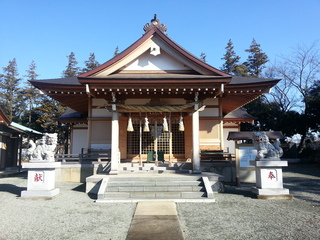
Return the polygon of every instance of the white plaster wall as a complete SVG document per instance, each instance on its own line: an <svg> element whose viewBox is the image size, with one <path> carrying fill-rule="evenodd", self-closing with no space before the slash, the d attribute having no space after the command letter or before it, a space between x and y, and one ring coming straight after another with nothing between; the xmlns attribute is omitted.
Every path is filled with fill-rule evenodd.
<svg viewBox="0 0 320 240"><path fill-rule="evenodd" d="M71 153L74 154L80 154L82 148L86 148L87 146L87 136L88 132L87 129L73 129L72 132L72 140Z"/></svg>
<svg viewBox="0 0 320 240"><path fill-rule="evenodd" d="M92 117L112 117L112 112L110 112L106 109L92 109Z"/></svg>
<svg viewBox="0 0 320 240"><path fill-rule="evenodd" d="M152 49L152 47L149 49L141 55L136 59L130 63L124 68L121 70L127 70L134 71L132 70L146 71L155 70L153 71L160 70L191 70L182 63L173 58L160 48L160 54L155 56L151 54L150 53L150 49Z"/></svg>
<svg viewBox="0 0 320 240"><path fill-rule="evenodd" d="M200 115L198 116L203 117L219 117L219 108L206 108L198 114Z"/></svg>
<svg viewBox="0 0 320 240"><path fill-rule="evenodd" d="M223 128L223 132L224 140L223 138L224 144L224 149L229 148L229 152L232 154L235 154L236 152L235 141L232 140L228 141L227 138L230 130L231 131L236 131L236 129L234 128Z"/></svg>

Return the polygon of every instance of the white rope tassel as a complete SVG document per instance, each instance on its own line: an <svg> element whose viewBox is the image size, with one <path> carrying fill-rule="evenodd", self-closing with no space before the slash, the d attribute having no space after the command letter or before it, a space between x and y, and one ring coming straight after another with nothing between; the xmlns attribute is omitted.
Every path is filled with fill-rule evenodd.
<svg viewBox="0 0 320 240"><path fill-rule="evenodd" d="M131 115L128 120L128 124L127 129L128 132L133 132L134 130L132 122Z"/></svg>
<svg viewBox="0 0 320 240"><path fill-rule="evenodd" d="M179 123L179 131L184 131L185 130L183 121L183 117L181 115Z"/></svg>
<svg viewBox="0 0 320 240"><path fill-rule="evenodd" d="M167 132L168 130L169 132L167 120L165 116L163 119L163 131Z"/></svg>
<svg viewBox="0 0 320 240"><path fill-rule="evenodd" d="M147 117L145 117L145 122L143 131L145 132L149 132L150 131L149 128L149 122Z"/></svg>

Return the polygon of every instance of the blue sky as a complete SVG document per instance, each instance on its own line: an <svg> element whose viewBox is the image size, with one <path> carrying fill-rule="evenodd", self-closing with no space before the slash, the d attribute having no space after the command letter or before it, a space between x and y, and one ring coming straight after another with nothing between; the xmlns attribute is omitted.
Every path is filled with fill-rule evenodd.
<svg viewBox="0 0 320 240"><path fill-rule="evenodd" d="M229 38L233 42L237 55L243 58L239 61L246 61L247 55L244 50L249 48L253 38L261 45L261 49L269 56L270 62L274 62L281 55L287 55L299 44L310 46L313 42L320 39L320 0L186 0L182 1L176 0L147 1L141 0L119 0L115 1L99 0L0 0L1 11L0 30L0 67L7 67L9 60L16 58L19 73L21 78L25 74L32 60L36 62L39 79L60 78L68 62L67 56L73 51L80 67L84 66L83 62L88 59L91 52L95 53L97 60L102 63L112 58L116 47L122 51L143 35L143 25L150 22L156 12L159 20L167 26L167 33L170 38L197 57L203 52L207 55L207 63L219 69L223 63L222 58Z"/></svg>

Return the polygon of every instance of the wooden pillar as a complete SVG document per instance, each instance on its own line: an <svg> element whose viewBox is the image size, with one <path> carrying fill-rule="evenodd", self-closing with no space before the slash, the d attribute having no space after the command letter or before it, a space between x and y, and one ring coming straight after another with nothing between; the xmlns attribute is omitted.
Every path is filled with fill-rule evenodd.
<svg viewBox="0 0 320 240"><path fill-rule="evenodd" d="M140 166L144 165L142 163L142 122L141 113L140 111L139 126L139 164Z"/></svg>
<svg viewBox="0 0 320 240"><path fill-rule="evenodd" d="M192 150L193 148L192 154L193 172L194 173L201 173L200 162L200 149L199 130L199 117L198 104L196 104L195 107L195 111L192 115Z"/></svg>
<svg viewBox="0 0 320 240"><path fill-rule="evenodd" d="M88 95L88 103L89 101L88 108L88 122L87 139L87 147L88 149L91 148L91 142L92 136L91 138L92 130L92 99L91 95Z"/></svg>
<svg viewBox="0 0 320 240"><path fill-rule="evenodd" d="M116 104L112 105L113 110L112 114L111 133L111 169L109 174L118 174L119 160L119 116L117 112L115 111L116 109Z"/></svg>
<svg viewBox="0 0 320 240"><path fill-rule="evenodd" d="M154 144L155 160L155 165L158 166L158 133L157 129L158 125L157 118L155 118L154 129L154 137L155 135Z"/></svg>

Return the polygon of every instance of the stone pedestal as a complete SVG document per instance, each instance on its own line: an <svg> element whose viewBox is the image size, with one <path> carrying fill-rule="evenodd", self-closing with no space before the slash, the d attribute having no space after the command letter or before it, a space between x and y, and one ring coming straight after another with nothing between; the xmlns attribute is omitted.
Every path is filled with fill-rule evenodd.
<svg viewBox="0 0 320 240"><path fill-rule="evenodd" d="M253 193L256 194L259 199L291 199L294 197L289 194L289 189L283 188L283 182L282 167L288 166L288 161L275 160L277 161L271 160L266 159L262 161L252 161L252 163L255 167L256 173L256 186L252 190Z"/></svg>
<svg viewBox="0 0 320 240"><path fill-rule="evenodd" d="M51 198L59 194L59 189L55 188L55 169L61 167L61 162L47 162L41 161L43 162L35 162L23 163L22 166L23 169L28 169L28 177L27 190L21 192L21 198Z"/></svg>

